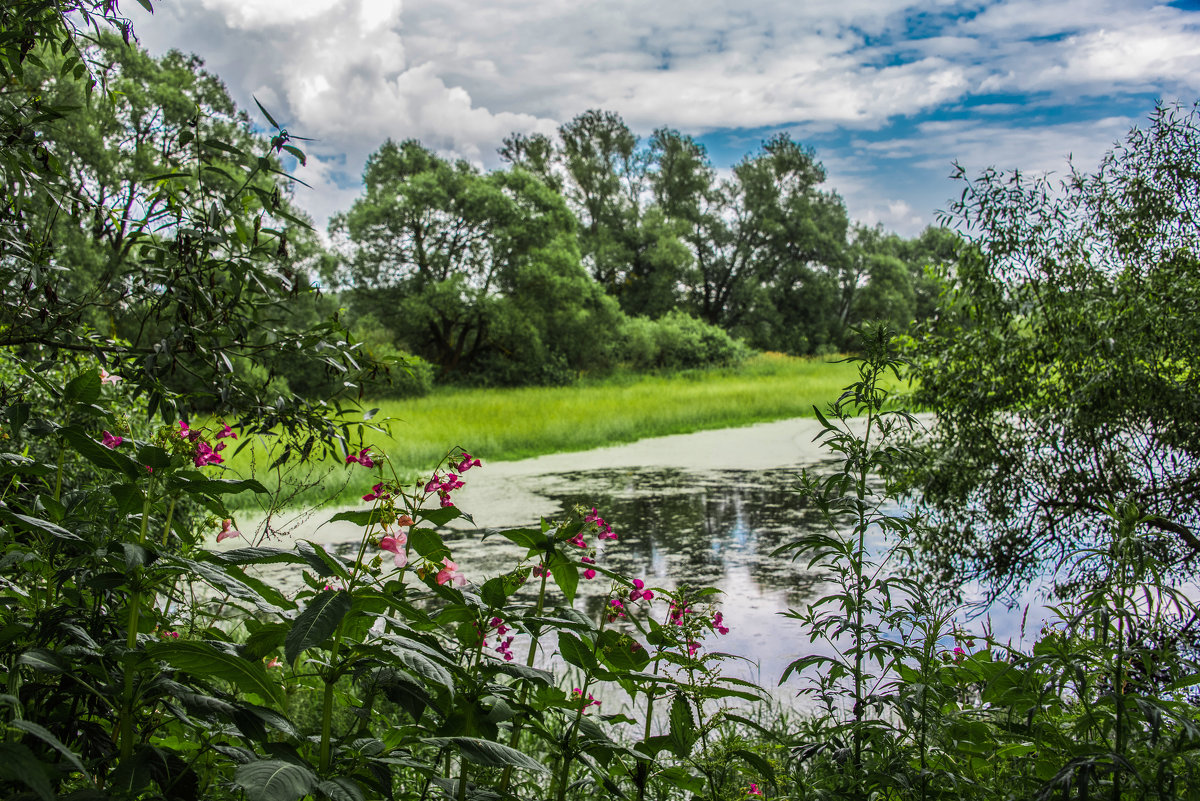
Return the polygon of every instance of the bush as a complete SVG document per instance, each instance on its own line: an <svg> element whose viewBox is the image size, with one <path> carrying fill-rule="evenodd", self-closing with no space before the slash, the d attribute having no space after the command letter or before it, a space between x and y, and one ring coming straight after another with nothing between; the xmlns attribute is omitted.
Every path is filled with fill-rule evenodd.
<svg viewBox="0 0 1200 801"><path fill-rule="evenodd" d="M622 361L637 370L663 369L672 370L706 367L732 366L743 361L752 353L749 347L720 328L704 322L676 309L656 321L641 317L629 319L621 331L620 342Z"/></svg>

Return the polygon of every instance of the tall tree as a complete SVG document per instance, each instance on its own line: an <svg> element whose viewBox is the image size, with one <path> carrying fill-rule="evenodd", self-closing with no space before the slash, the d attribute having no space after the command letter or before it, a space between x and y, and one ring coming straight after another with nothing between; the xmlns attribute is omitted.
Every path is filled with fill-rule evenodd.
<svg viewBox="0 0 1200 801"><path fill-rule="evenodd" d="M610 314L612 308L594 301L599 289L590 289L575 244L575 220L560 195L538 178L520 168L483 174L462 160L452 164L411 139L400 144L389 141L370 157L364 175L364 193L347 213L332 220L331 230L345 238L349 252L335 280L350 291L356 309L374 315L416 352L436 363L446 376L505 361L497 353L535 355L547 348L578 367L563 332L554 330L555 310L566 305L581 313L581 323ZM544 314L528 304L545 302ZM537 368L514 356L524 370ZM506 374L504 383L518 381L518 375ZM593 342L605 341L602 330Z"/></svg>
<svg viewBox="0 0 1200 801"><path fill-rule="evenodd" d="M941 526L937 534L920 543L930 564L942 574L984 578L997 593L1019 586L1055 565L1076 546L1104 541L1113 523L1107 512L1132 502L1145 517L1138 526L1151 550L1189 570L1200 553L1200 403L1200 327L1193 324L1200 305L1200 207L1200 115L1195 108L1159 107L1145 129L1137 129L1106 155L1095 174L1075 172L1060 186L991 170L965 183L961 200L950 207L953 219L972 242L962 249L943 304L917 341L914 368L917 398L938 413L929 437L922 442L927 459L910 467L923 499Z"/></svg>

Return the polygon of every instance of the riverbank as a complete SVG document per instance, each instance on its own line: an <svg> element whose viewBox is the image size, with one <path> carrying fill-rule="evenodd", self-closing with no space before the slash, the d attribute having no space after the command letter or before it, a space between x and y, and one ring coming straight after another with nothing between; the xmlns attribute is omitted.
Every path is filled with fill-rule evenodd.
<svg viewBox="0 0 1200 801"><path fill-rule="evenodd" d="M411 480L434 469L451 448L462 447L489 464L514 462L549 454L568 454L666 436L740 427L758 423L812 416L813 406L828 406L857 375L853 363L794 358L776 354L761 354L739 368L660 375L629 375L564 387L533 387L510 389L447 389L423 398L382 402L366 427L351 426L354 450L370 445L374 454L387 456L383 475ZM349 505L366 493L380 473L347 469L339 457L308 465L283 481L285 496L287 482L300 485L287 501L288 506ZM281 443L261 438L231 460L230 465L239 475L255 475L269 485L279 477L260 468L274 460Z"/></svg>

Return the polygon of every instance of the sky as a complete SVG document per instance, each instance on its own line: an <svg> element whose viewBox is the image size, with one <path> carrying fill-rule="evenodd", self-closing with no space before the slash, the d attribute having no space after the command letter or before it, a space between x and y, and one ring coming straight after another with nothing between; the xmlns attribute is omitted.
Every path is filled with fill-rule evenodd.
<svg viewBox="0 0 1200 801"><path fill-rule="evenodd" d="M812 148L854 220L911 236L938 219L962 187L949 177L956 161L972 176L987 167L1064 176L1071 167L1092 171L1109 148L1148 116L1158 101L1192 104L1200 97L1200 1L1086 0L693 0L673 3L618 0L157 0L153 17L131 2L123 5L142 44L156 55L173 48L196 53L223 79L235 100L259 119L255 97L293 134L308 137L308 163L295 173L313 189L299 188L295 199L323 229L329 215L348 208L360 192L363 163L385 140L414 138L447 157L463 158L487 170L504 166L495 151L511 132L546 133L590 108L615 111L642 137L665 125L704 143L715 167L729 168L779 131Z"/></svg>

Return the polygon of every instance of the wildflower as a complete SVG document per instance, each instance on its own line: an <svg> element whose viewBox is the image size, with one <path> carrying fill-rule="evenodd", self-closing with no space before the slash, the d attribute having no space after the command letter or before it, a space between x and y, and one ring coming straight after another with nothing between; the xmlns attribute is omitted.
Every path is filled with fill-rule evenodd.
<svg viewBox="0 0 1200 801"><path fill-rule="evenodd" d="M765 794L761 791L758 787L756 783L752 783L747 791L748 795L757 795L761 796Z"/></svg>
<svg viewBox="0 0 1200 801"><path fill-rule="evenodd" d="M202 467L206 465L223 463L223 459L217 451L223 446L223 443L215 450L205 442L202 441L197 443L197 451L193 459L195 467Z"/></svg>
<svg viewBox="0 0 1200 801"><path fill-rule="evenodd" d="M481 466L481 461L477 458L473 458L468 452L463 452L461 460L455 466L459 473L464 473L471 468Z"/></svg>
<svg viewBox="0 0 1200 801"><path fill-rule="evenodd" d="M437 584L440 585L450 582L458 586L464 586L467 582L466 578L459 573L459 569L456 563L447 558L442 559L444 567L439 571L436 577Z"/></svg>
<svg viewBox="0 0 1200 801"><path fill-rule="evenodd" d="M229 519L223 519L221 526L221 530L216 537L216 541L219 543L226 539L233 538L242 536L240 532L232 528L232 521Z"/></svg>
<svg viewBox="0 0 1200 801"><path fill-rule="evenodd" d="M392 497L390 493L383 492L384 484L385 483L381 482L372 487L371 492L362 496L362 500L369 502L377 500L386 500Z"/></svg>
<svg viewBox="0 0 1200 801"><path fill-rule="evenodd" d="M277 657L272 657L265 665L268 669L273 668L281 668L282 664Z"/></svg>
<svg viewBox="0 0 1200 801"><path fill-rule="evenodd" d="M198 430L191 429L186 421L180 420L179 423L180 433L181 439L186 440L195 441L201 437L201 432Z"/></svg>
<svg viewBox="0 0 1200 801"><path fill-rule="evenodd" d="M114 449L123 442L123 438L120 436L115 436L106 430L104 430L102 438L102 445L110 449Z"/></svg>
<svg viewBox="0 0 1200 801"><path fill-rule="evenodd" d="M693 641L689 641L687 644L689 657L694 657L696 653L700 647L700 643Z"/></svg>
<svg viewBox="0 0 1200 801"><path fill-rule="evenodd" d="M583 571L583 575L585 579L590 580L594 579L596 575L596 570L589 568Z"/></svg>
<svg viewBox="0 0 1200 801"><path fill-rule="evenodd" d="M579 688L573 688L572 693L582 704L582 709L586 712L587 708L593 705L600 706L601 702L595 699L593 695L589 693L585 701L584 699L582 690Z"/></svg>
<svg viewBox="0 0 1200 801"><path fill-rule="evenodd" d="M175 631L160 631L159 634L163 639L179 639L179 633Z"/></svg>
<svg viewBox="0 0 1200 801"><path fill-rule="evenodd" d="M101 384L110 384L114 385L120 382L123 379L118 375L108 373L105 369L101 368L99 372Z"/></svg>
<svg viewBox="0 0 1200 801"><path fill-rule="evenodd" d="M228 437L236 440L239 436L234 432L228 424L226 424L223 430L214 435L214 439L220 439Z"/></svg>
<svg viewBox="0 0 1200 801"><path fill-rule="evenodd" d="M371 447L367 447L360 450L358 454L348 454L345 460L345 464L357 463L370 469L374 467L375 463L371 457Z"/></svg>
<svg viewBox="0 0 1200 801"><path fill-rule="evenodd" d="M394 562L397 568L403 568L407 563L407 553L405 547L407 540L407 535L403 532L398 532L397 536L386 536L381 539L379 545L381 549L388 551L394 554ZM439 579L439 584L442 583Z"/></svg>
<svg viewBox="0 0 1200 801"><path fill-rule="evenodd" d="M726 635L729 633L729 629L723 625L723 617L722 613L718 611L713 615L713 624L719 634Z"/></svg>

